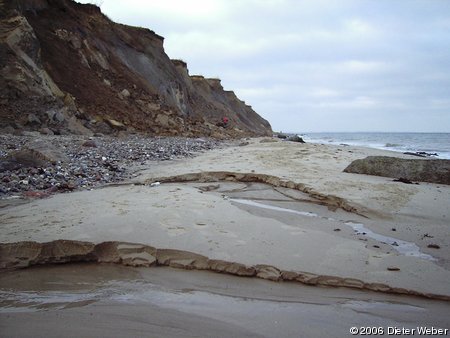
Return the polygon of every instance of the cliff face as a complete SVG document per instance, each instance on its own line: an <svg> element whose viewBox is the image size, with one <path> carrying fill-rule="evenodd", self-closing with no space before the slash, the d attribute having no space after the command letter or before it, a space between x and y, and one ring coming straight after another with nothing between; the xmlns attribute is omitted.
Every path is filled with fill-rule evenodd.
<svg viewBox="0 0 450 338"><path fill-rule="evenodd" d="M233 92L224 91L219 80L189 75L186 64L182 61L170 60L164 51L162 37L147 29L128 26L115 23L102 14L97 6L79 4L70 0L28 0L0 1L1 12L0 25L0 121L3 126L60 133L85 133L98 132L109 133L119 130L136 130L161 135L183 135L188 136L211 135L216 137L270 135L272 131L269 123L236 97ZM216 125L225 115L231 120L227 129Z"/></svg>

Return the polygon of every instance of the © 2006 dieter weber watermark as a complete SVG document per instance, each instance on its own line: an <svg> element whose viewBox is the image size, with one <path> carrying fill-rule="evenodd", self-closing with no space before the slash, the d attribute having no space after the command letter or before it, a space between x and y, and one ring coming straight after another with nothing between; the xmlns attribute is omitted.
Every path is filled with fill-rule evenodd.
<svg viewBox="0 0 450 338"><path fill-rule="evenodd" d="M394 336L399 335L424 336L447 336L450 330L446 328L425 327L427 326L413 328L397 327L393 326L383 327L366 327L362 326L360 327L351 327L349 331L353 335L362 335L360 336L368 335L383 335L385 334Z"/></svg>

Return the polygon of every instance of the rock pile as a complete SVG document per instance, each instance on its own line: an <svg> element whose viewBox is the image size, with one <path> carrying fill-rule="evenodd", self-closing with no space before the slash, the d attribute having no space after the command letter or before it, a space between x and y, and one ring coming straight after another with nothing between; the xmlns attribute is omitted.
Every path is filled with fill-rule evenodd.
<svg viewBox="0 0 450 338"><path fill-rule="evenodd" d="M168 160L180 157L191 157L196 152L212 149L221 145L220 141L207 139L192 139L176 137L156 138L147 138L135 135L124 138L104 137L98 137L86 139L80 136L42 136L38 138L26 136L0 135L0 198L16 195L20 196L39 197L59 191L70 191L80 189L86 189L105 184L132 178L136 171L148 161L161 160Z"/></svg>

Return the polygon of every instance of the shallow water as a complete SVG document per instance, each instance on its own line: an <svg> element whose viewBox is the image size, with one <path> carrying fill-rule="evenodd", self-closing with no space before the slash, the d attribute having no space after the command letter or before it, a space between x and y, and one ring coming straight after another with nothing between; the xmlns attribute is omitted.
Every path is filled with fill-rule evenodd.
<svg viewBox="0 0 450 338"><path fill-rule="evenodd" d="M406 256L411 256L434 261L437 259L432 256L421 252L419 247L414 243L405 241L391 237L382 235L374 232L364 226L363 224L350 222L345 222L344 224L353 228L358 234L362 234L368 237L387 244L391 245L398 252Z"/></svg>
<svg viewBox="0 0 450 338"><path fill-rule="evenodd" d="M233 198L231 201L241 204L255 207L265 209L288 213L296 214L300 216L313 217L321 217L333 222L336 222L336 226L340 226L343 224L352 228L356 233L389 245L400 254L433 261L437 259L430 255L421 252L419 247L415 243L409 242L392 237L379 234L367 228L361 223L347 222L341 221L328 217L323 217L315 213L304 211L300 211L266 204L250 200Z"/></svg>
<svg viewBox="0 0 450 338"><path fill-rule="evenodd" d="M256 207L263 208L269 210L279 211L291 213L303 216L312 217L319 217L319 215L315 213L310 212L300 211L274 206L269 205L257 202L252 200L240 199L230 199L231 201L242 204Z"/></svg>
<svg viewBox="0 0 450 338"><path fill-rule="evenodd" d="M248 336L278 337L309 336L344 337L352 326L392 326L413 327L426 324L445 327L450 324L445 312L449 310L449 303L354 290L313 287L290 283L275 283L261 280L197 271L190 271L165 268L133 268L113 265L73 264L67 265L40 267L7 273L0 277L0 320L5 334L10 335L37 337L68 332L66 327L72 327L71 335L109 336L114 329L116 335L134 335L139 325L146 324L141 335L173 336L172 330L174 325L185 330L175 336L218 336ZM128 271L133 278L125 278ZM57 321L48 320L56 315ZM23 329L30 325L30 331Z"/></svg>

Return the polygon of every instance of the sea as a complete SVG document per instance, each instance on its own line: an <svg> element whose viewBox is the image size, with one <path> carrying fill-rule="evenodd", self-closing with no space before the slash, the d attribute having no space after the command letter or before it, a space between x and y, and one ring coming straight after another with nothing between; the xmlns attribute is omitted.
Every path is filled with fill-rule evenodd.
<svg viewBox="0 0 450 338"><path fill-rule="evenodd" d="M303 138L306 142L314 143L342 145L343 144L395 151L398 152L423 152L436 154L435 158L450 159L450 133L401 133L379 132L333 132L315 133L295 133Z"/></svg>

